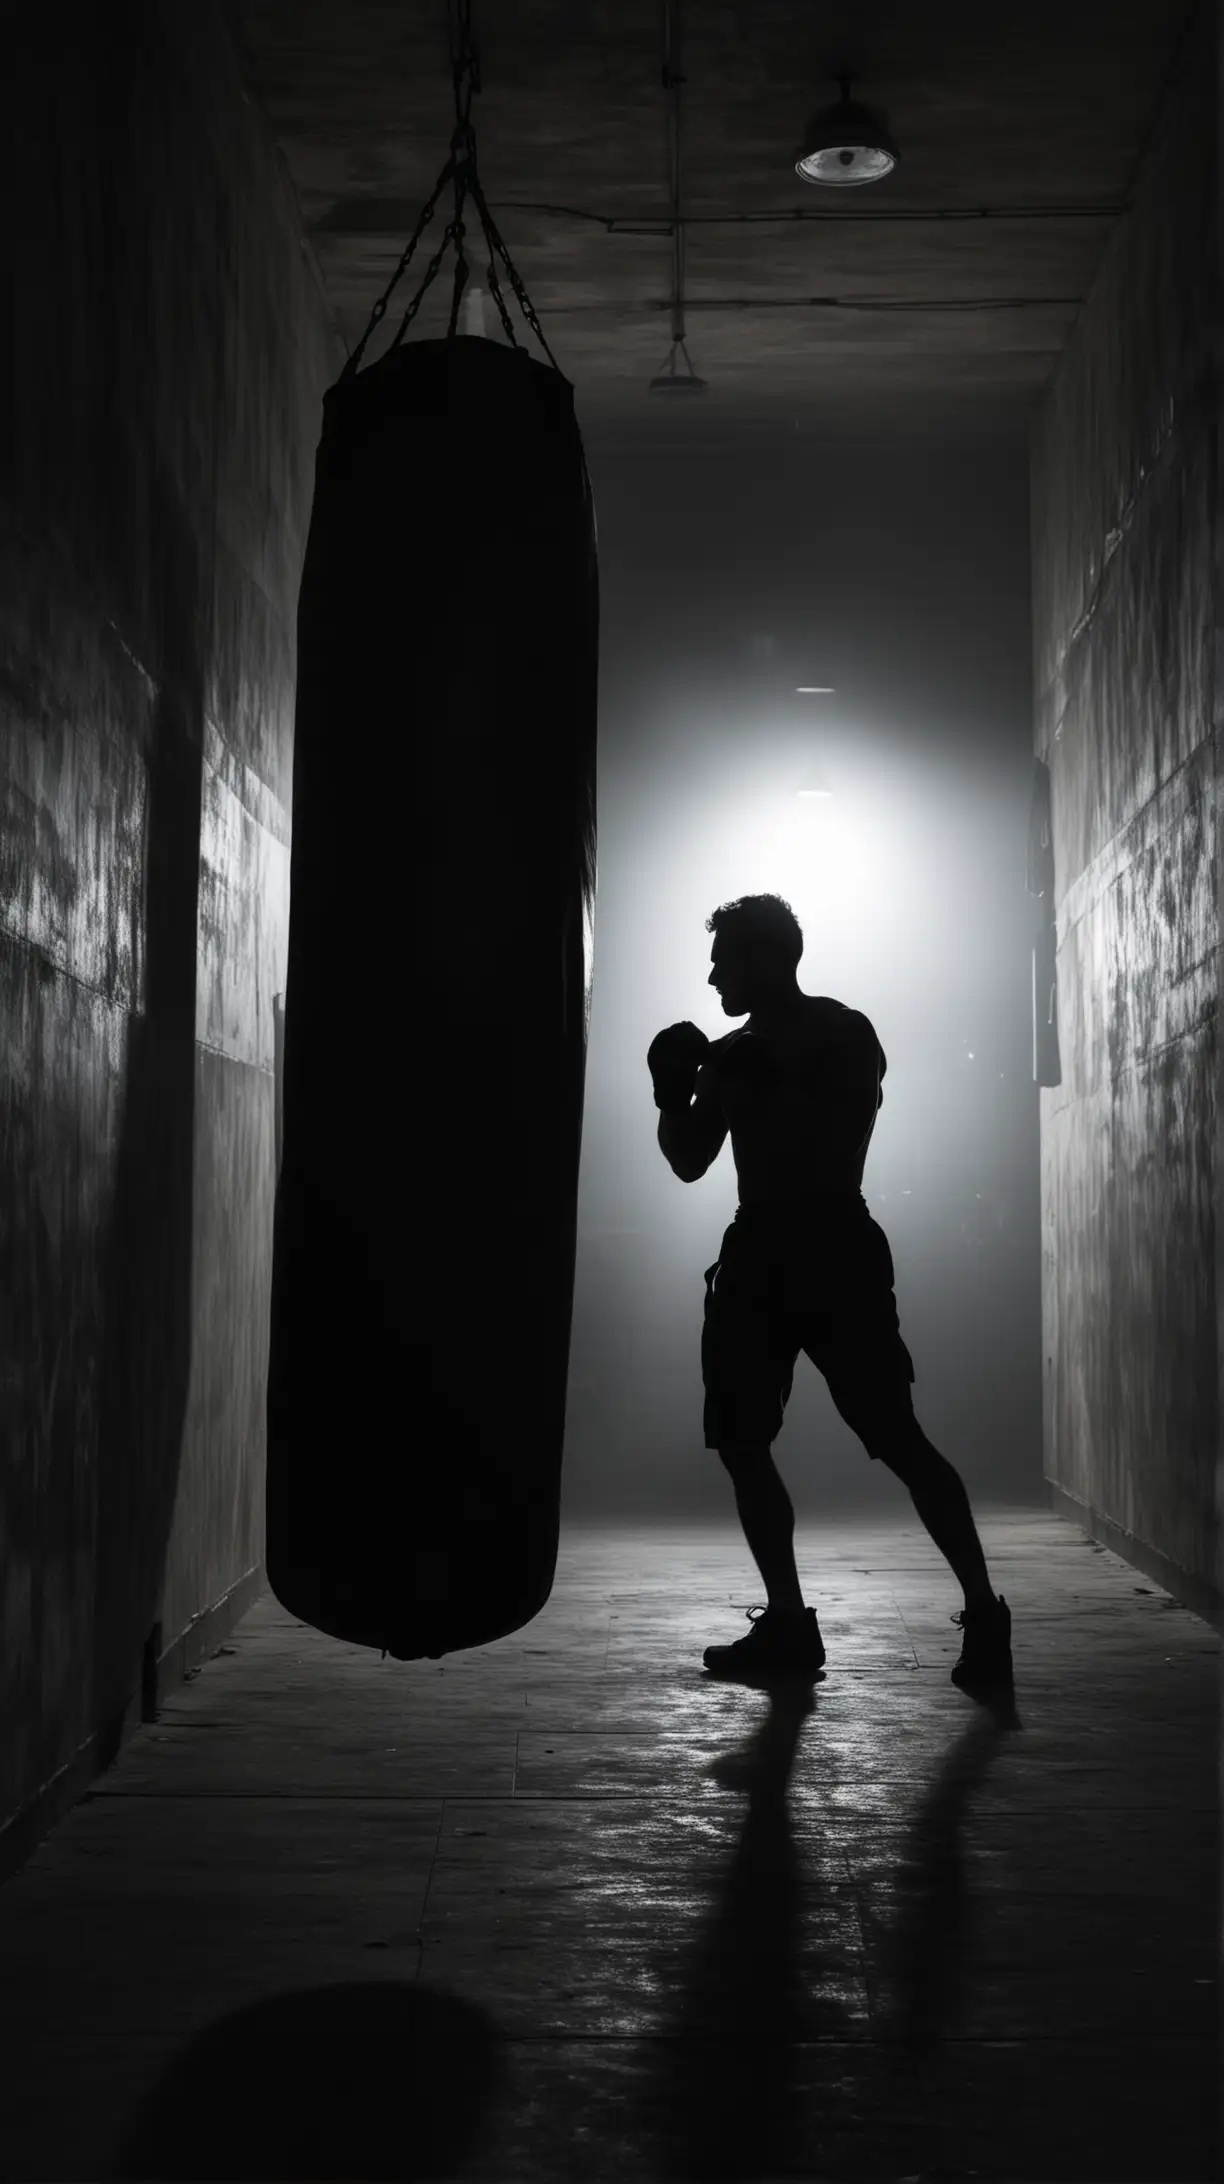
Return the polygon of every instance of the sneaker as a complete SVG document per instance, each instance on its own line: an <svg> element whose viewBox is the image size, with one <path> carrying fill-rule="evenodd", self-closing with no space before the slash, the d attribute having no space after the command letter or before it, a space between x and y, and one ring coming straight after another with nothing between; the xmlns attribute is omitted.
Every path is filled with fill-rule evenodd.
<svg viewBox="0 0 1224 2184"><path fill-rule="evenodd" d="M951 1672L952 1682L965 1690L1011 1689L1013 1682L1013 1667L1010 1644L1011 1616L1005 1599L1000 1595L987 1607L962 1610L950 1619L964 1632L961 1656Z"/></svg>
<svg viewBox="0 0 1224 2184"><path fill-rule="evenodd" d="M799 1617L786 1616L768 1608L757 1606L746 1610L753 1627L745 1638L726 1645L711 1645L705 1649L703 1658L706 1668L717 1675L757 1677L811 1674L824 1666L826 1655L814 1608L806 1608Z"/></svg>

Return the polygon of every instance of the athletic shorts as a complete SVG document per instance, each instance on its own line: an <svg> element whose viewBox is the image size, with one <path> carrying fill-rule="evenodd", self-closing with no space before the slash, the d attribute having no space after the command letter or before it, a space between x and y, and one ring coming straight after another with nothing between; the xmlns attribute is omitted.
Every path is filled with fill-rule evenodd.
<svg viewBox="0 0 1224 2184"><path fill-rule="evenodd" d="M830 1212L824 1208L740 1208L724 1236L718 1260L707 1270L702 1341L705 1446L716 1449L736 1442L771 1445L780 1432L798 1355L802 1350L823 1374L842 1419L868 1444L894 1424L912 1419L913 1363L900 1334L894 1289L895 1274L888 1241L859 1198Z"/></svg>

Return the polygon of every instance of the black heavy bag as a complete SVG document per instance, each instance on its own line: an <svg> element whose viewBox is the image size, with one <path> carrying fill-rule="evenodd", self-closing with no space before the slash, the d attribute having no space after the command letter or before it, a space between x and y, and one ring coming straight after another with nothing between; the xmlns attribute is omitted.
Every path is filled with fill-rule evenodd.
<svg viewBox="0 0 1224 2184"><path fill-rule="evenodd" d="M592 499L568 381L521 350L466 337L404 345L328 392L300 604L288 973L285 1005L282 1163L276 1203L268 1422L267 1572L274 1592L290 1613L337 1637L412 1659L486 1643L524 1626L547 1601L555 1574L593 934L598 600Z"/></svg>

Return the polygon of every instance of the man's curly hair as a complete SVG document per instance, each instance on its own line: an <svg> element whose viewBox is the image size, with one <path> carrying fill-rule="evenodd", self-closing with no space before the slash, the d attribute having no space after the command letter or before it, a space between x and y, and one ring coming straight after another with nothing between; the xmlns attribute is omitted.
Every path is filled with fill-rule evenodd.
<svg viewBox="0 0 1224 2184"><path fill-rule="evenodd" d="M801 928L791 907L780 897L769 893L744 897L722 904L706 921L706 931L716 934L727 931L736 938L742 937L760 942L791 969L797 967L803 952L804 942Z"/></svg>

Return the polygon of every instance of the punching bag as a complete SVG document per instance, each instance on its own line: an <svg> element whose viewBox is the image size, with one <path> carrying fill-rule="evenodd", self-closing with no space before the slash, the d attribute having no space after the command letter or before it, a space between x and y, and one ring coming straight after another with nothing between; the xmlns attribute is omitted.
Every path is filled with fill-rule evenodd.
<svg viewBox="0 0 1224 2184"><path fill-rule="evenodd" d="M576 1207L593 942L598 605L594 511L569 382L519 348L465 336L403 344L327 393L300 600L281 1168L276 1200L268 1412L267 1573L290 1613L334 1636L412 1659L484 1644L524 1626L548 1600L555 1570L576 1235Z"/></svg>

